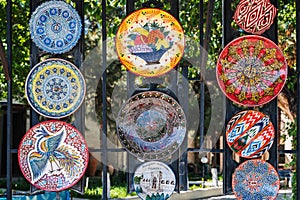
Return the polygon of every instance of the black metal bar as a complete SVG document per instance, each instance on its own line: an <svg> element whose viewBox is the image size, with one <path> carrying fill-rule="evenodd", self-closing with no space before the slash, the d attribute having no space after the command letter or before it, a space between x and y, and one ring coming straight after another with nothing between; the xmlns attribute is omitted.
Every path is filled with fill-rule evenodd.
<svg viewBox="0 0 300 200"><path fill-rule="evenodd" d="M300 200L300 162L299 164L300 158L300 100L299 102L300 96L300 53L300 25L300 2L297 0L296 1L296 48L296 55L296 60L297 80L297 99L298 97L297 106L297 115L296 122L297 128L296 145L297 143L296 150L296 177L297 191L295 195L297 200Z"/></svg>
<svg viewBox="0 0 300 200"><path fill-rule="evenodd" d="M6 179L6 196L8 200L12 200L12 156L11 152L12 144L12 129L13 131L12 124L12 98L13 100L12 93L12 81L11 79L7 81L8 85L7 109L7 137L6 146L7 154ZM7 32L6 38L7 44L7 61L8 73L9 77L12 77L12 2L11 0L7 0L7 10L6 8L7 24L6 28Z"/></svg>
<svg viewBox="0 0 300 200"><path fill-rule="evenodd" d="M107 59L106 57L107 53L107 42L106 17L106 0L102 0L102 131L101 146L104 150L101 155L102 163L102 183L103 187L102 198L104 200L108 199L108 195L107 186L108 183L107 178L107 126L107 98L106 100L107 84L106 85L107 77L106 71Z"/></svg>

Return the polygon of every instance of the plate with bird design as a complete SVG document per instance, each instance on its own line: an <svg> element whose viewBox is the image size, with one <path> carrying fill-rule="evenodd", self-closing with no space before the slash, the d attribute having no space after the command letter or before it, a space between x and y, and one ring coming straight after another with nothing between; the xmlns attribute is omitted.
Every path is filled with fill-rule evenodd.
<svg viewBox="0 0 300 200"><path fill-rule="evenodd" d="M174 68L179 62L183 55L185 42L183 29L177 19L167 12L156 8L145 8L136 11L127 16L122 22L116 34L116 48L118 56L122 64L130 71L138 75L149 77L159 76L168 72Z"/></svg>
<svg viewBox="0 0 300 200"><path fill-rule="evenodd" d="M216 74L218 83L222 91L227 97L229 99L235 103L245 106L252 107L264 105L274 99L281 91L287 79L287 63L284 55L278 46L272 41L264 37L256 35L246 35L235 39L228 44L221 52L218 61L216 69Z"/></svg>
<svg viewBox="0 0 300 200"><path fill-rule="evenodd" d="M82 29L81 19L79 15L75 9L70 5L63 1L56 0L45 2L38 6L31 16L29 24L29 28L32 40L36 45L38 47L44 51L50 53L61 54L70 51L77 43L80 38Z"/></svg>
<svg viewBox="0 0 300 200"><path fill-rule="evenodd" d="M39 63L31 69L27 77L25 87L25 93L28 101L31 107L38 113L43 116L50 118L57 119L69 116L78 109L81 105L84 99L85 95L85 83L84 78L79 69L74 65L70 62L62 59L52 58Z"/></svg>
<svg viewBox="0 0 300 200"><path fill-rule="evenodd" d="M59 191L70 188L80 180L84 174L87 168L89 157L88 147L81 133L73 126L65 122L54 120L48 120L50 121L45 121L38 124L29 129L19 144L18 153L18 160L20 168L25 178L33 185L41 190L50 191Z"/></svg>

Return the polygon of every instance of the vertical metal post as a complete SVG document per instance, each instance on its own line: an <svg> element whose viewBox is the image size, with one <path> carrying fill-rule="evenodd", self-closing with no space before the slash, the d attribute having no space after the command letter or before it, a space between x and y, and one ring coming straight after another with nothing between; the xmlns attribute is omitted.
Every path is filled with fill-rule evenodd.
<svg viewBox="0 0 300 200"><path fill-rule="evenodd" d="M108 195L107 186L108 181L107 180L107 105L106 92L107 86L106 81L107 77L106 72L107 58L106 60L107 48L107 43L106 38L107 40L106 21L106 0L102 0L102 138L101 142L102 148L103 150L101 155L102 163L102 188L103 186L102 199L106 200Z"/></svg>
<svg viewBox="0 0 300 200"><path fill-rule="evenodd" d="M11 188L12 182L12 157L11 153L12 141L12 78L6 82L8 82L8 87L7 108L7 139L6 143L7 151L7 155L6 186L7 192L6 190L7 198L9 200L13 199L12 198L12 186ZM11 20L12 14L12 2L11 0L7 0L7 25L6 30L7 28L7 34L6 38L7 42L7 60L9 76L12 77L12 18Z"/></svg>
<svg viewBox="0 0 300 200"><path fill-rule="evenodd" d="M296 182L297 186L296 199L299 200L300 200L300 163L299 165L300 157L300 100L299 102L300 96L300 50L300 6L300 2L297 0L296 1L296 46L296 56L296 60L297 80L297 100L298 98L297 105L297 116L296 121L297 129L297 133L296 140L297 138L296 157Z"/></svg>

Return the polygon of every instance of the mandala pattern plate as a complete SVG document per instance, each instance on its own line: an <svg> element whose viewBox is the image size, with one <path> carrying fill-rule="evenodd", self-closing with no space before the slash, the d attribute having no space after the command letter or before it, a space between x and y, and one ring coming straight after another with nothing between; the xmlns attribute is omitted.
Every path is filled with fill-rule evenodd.
<svg viewBox="0 0 300 200"><path fill-rule="evenodd" d="M253 158L258 157L262 155L269 150L273 143L275 135L275 130L271 121L270 120L269 116L257 111L251 110L242 111L233 116L228 123L226 129L226 138L228 146L236 153L240 156L248 158Z"/></svg>
<svg viewBox="0 0 300 200"><path fill-rule="evenodd" d="M176 183L176 179L174 174L172 170L165 164L161 162L155 161L150 161L152 162L147 162L139 166L136 170L134 174L134 187L136 192L141 199L146 200L158 200L156 199L164 200L168 199L172 194L174 190Z"/></svg>
<svg viewBox="0 0 300 200"><path fill-rule="evenodd" d="M143 160L153 160L162 159L172 155L180 146L185 136L186 130L186 120L185 115L180 105L173 98L166 94L154 91L140 93L132 97L124 104L119 112L117 120L118 131L119 139L126 149L135 156Z"/></svg>
<svg viewBox="0 0 300 200"><path fill-rule="evenodd" d="M283 87L287 78L287 64L284 55L275 43L265 37L253 35L246 36L243 36L236 39L231 42L224 48L219 57L216 70L217 79L221 89L230 100L238 104L251 107L260 106L269 102L279 94Z"/></svg>
<svg viewBox="0 0 300 200"><path fill-rule="evenodd" d="M71 125L61 121L50 120L50 121L41 122L30 129L23 138L19 146L18 153L18 157L19 165L24 176L30 183L41 190L52 191L60 191L71 187L77 183L81 179L85 172L88 164L89 155L87 146L83 137L79 131Z"/></svg>
<svg viewBox="0 0 300 200"><path fill-rule="evenodd" d="M26 81L25 90L27 97L28 102L35 111L42 115L46 117L53 118L62 118L72 114L74 112L79 108L84 99L85 93L85 84L84 79L82 75L75 65L65 60L59 59L49 59L36 65L29 73Z"/></svg>
<svg viewBox="0 0 300 200"><path fill-rule="evenodd" d="M80 38L82 29L81 19L77 12L72 6L68 4L63 1L58 1L54 0L43 3L32 13L29 26L32 40L38 47L44 51L51 53L59 54L64 53L71 50L77 43Z"/></svg>
<svg viewBox="0 0 300 200"><path fill-rule="evenodd" d="M241 0L236 9L234 16L234 20L238 25L239 27L247 32L260 35L270 28L277 13L277 10L274 5L271 4L269 0Z"/></svg>
<svg viewBox="0 0 300 200"><path fill-rule="evenodd" d="M260 199L268 200L272 200L276 199L280 186L279 176L274 167L267 162L260 160L248 160L237 167L233 175L232 181L233 191L235 195L238 200L253 199L257 200Z"/></svg>
<svg viewBox="0 0 300 200"><path fill-rule="evenodd" d="M168 13L162 10L154 8L147 8L138 10L127 16L121 24L117 32L116 39L116 47L119 59L126 68L135 74L148 77L158 76L166 73L173 69L179 63L184 51L184 35L182 27L176 19Z"/></svg>

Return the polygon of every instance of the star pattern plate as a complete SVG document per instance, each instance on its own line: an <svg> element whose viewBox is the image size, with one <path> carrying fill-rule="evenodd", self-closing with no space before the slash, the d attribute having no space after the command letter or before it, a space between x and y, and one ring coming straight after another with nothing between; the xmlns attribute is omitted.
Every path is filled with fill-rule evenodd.
<svg viewBox="0 0 300 200"><path fill-rule="evenodd" d="M70 51L77 43L81 36L82 26L80 17L75 9L70 5L63 1L58 1L54 0L45 2L38 6L31 16L29 25L30 29L31 37L36 46L46 52L50 53L61 54Z"/></svg>
<svg viewBox="0 0 300 200"><path fill-rule="evenodd" d="M60 191L71 187L77 183L83 176L87 168L89 156L88 148L82 135L76 128L69 124L61 121L48 120L40 123L34 126L29 130L27 132L20 143L18 151L18 159L20 168L25 178L33 185L41 190L52 191Z"/></svg>
<svg viewBox="0 0 300 200"><path fill-rule="evenodd" d="M28 102L35 111L44 116L50 118L56 119L65 117L70 115L78 109L82 103L84 99L85 95L85 84L84 79L78 68L74 65L66 60L53 58L54 59L49 59L37 64L30 72L27 77L26 81L25 90Z"/></svg>
<svg viewBox="0 0 300 200"><path fill-rule="evenodd" d="M230 42L222 51L219 57L216 70L216 74L219 86L223 92L231 101L244 106L252 107L264 105L276 97L282 89L287 79L287 64L284 55L277 45L270 40L264 37L255 35L246 35L238 38Z"/></svg>

